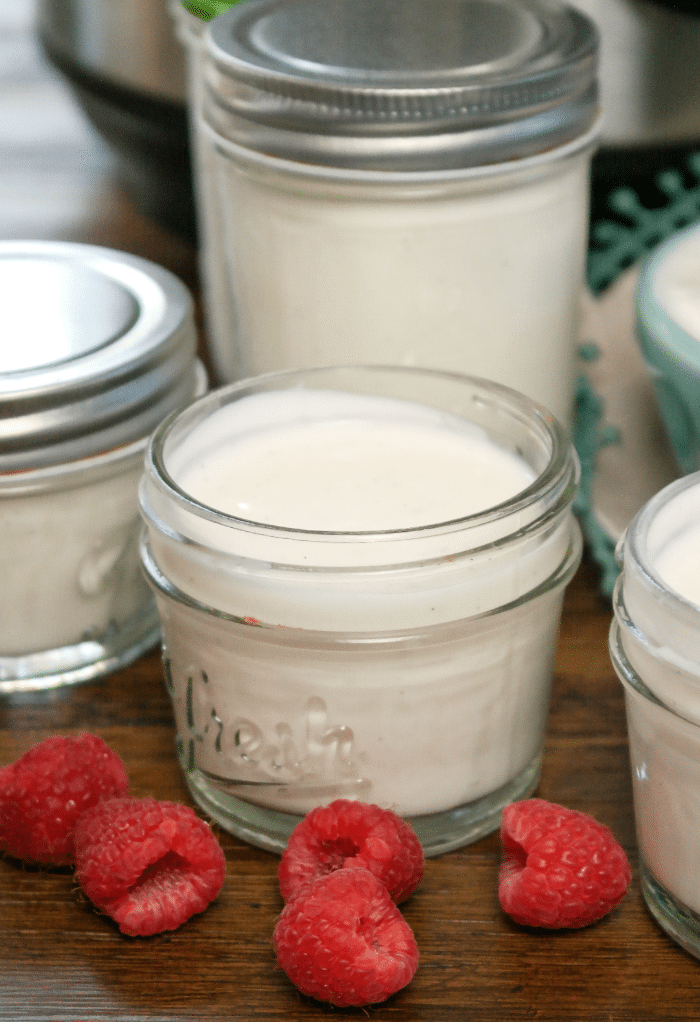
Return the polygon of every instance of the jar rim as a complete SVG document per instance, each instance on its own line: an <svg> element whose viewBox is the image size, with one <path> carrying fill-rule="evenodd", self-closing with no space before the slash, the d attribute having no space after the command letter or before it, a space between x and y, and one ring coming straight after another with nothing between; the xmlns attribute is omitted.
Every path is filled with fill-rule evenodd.
<svg viewBox="0 0 700 1022"><path fill-rule="evenodd" d="M657 706L671 715L685 721L689 724L695 723L669 707L649 689L632 665L625 652L621 637L621 627L616 615L611 622L608 637L608 646L611 660L616 673L624 688L632 690L649 702Z"/></svg>
<svg viewBox="0 0 700 1022"><path fill-rule="evenodd" d="M689 490L700 487L700 472L684 476L667 485L650 499L632 520L621 538L622 553L625 572L629 571L633 564L636 576L652 593L657 600L662 600L666 607L684 618L692 617L700 620L700 606L678 592L665 582L654 565L647 541L650 527L661 511Z"/></svg>
<svg viewBox="0 0 700 1022"><path fill-rule="evenodd" d="M695 718L690 712L682 712L680 706L673 706L658 696L649 688L635 668L626 653L622 639L623 631L619 618L616 614L612 619L608 635L608 648L610 659L616 674L624 689L626 697L633 694L655 707L657 711L668 716L685 727L697 731L700 726L700 718Z"/></svg>
<svg viewBox="0 0 700 1022"><path fill-rule="evenodd" d="M512 389L485 379L442 370L384 365L323 366L301 370L281 370L245 379L213 391L166 418L152 435L146 454L147 475L154 481L160 493L185 512L214 525L279 538L338 543L419 539L469 529L478 530L518 514L539 501L542 513L518 525L518 535L535 521L538 525L572 501L578 484L579 466L568 436L562 425L540 405ZM283 390L298 385L302 378L328 384L325 389L331 389L345 378L367 373L374 379L384 376L404 380L409 388L417 380L431 379L456 388L475 402L500 402L508 411L513 422L535 426L541 442L549 447L547 463L528 487L493 508L447 521L406 528L381 530L308 530L238 518L201 503L184 491L172 477L166 466L166 444L174 439L174 431L192 429L223 405L264 390ZM506 541L513 533L500 529L494 540ZM411 398L420 404L420 396Z"/></svg>

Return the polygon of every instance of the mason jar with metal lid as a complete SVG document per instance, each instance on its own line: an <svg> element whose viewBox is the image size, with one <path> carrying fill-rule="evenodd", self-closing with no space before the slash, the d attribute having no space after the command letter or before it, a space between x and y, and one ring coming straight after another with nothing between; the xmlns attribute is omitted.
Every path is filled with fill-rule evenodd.
<svg viewBox="0 0 700 1022"><path fill-rule="evenodd" d="M165 678L174 706L178 755L194 799L224 827L259 846L280 852L304 813L335 798L360 798L391 809L410 819L427 855L446 852L497 829L504 804L532 793L538 782L563 591L581 560L581 536L570 510L578 482L578 461L562 426L540 407L509 389L454 373L378 366L277 372L218 389L167 419L152 436L139 494L143 516L142 557L163 622Z"/></svg>
<svg viewBox="0 0 700 1022"><path fill-rule="evenodd" d="M93 678L130 662L159 640L158 620L139 566L137 487L148 437L163 417L206 390L206 373L197 358L192 301L186 288L173 274L145 260L100 247L60 242L0 242L0 318L3 340L0 375L0 693L46 688Z"/></svg>
<svg viewBox="0 0 700 1022"><path fill-rule="evenodd" d="M350 362L424 366L479 375L509 385L540 401L564 422L570 422L575 370L578 313L587 242L590 158L599 130L597 79L598 34L591 20L576 10L555 0L445 0L429 9L422 0L248 0L216 15L205 28L202 110L197 123L198 145L206 155L198 184L200 202L215 210L216 231L203 239L224 271L207 300L229 310L227 328L213 332L210 341L216 371L228 380L276 369Z"/></svg>

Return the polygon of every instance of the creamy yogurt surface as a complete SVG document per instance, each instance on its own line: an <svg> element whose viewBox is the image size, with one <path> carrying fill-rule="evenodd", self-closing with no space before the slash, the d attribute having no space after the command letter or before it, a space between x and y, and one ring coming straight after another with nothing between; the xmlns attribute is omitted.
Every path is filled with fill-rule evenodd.
<svg viewBox="0 0 700 1022"><path fill-rule="evenodd" d="M342 374L371 389L369 394L298 387L241 396L216 410L214 395L200 406L201 420L184 418L166 434L162 456L149 462L142 493L152 561L169 585L156 588L180 749L185 751L192 790L222 806L223 823L240 821L243 805L297 815L335 797L361 797L411 817L441 813L493 794L494 820L503 802L530 792L538 774L564 583L579 558L579 538L567 502L552 516L543 497L544 484L517 445L532 447L545 459L539 423L517 422L516 403L492 401L487 387L446 387L444 377L405 374L404 400L382 394L384 373ZM233 517L217 520L173 496L168 481L199 502ZM468 421L473 402L482 402L487 432ZM448 395L454 404L450 413L437 408ZM419 529L456 520L454 527ZM163 462L170 480L156 477Z"/></svg>
<svg viewBox="0 0 700 1022"><path fill-rule="evenodd" d="M295 529L357 532L408 529L462 518L493 508L526 489L536 479L533 469L517 455L497 445L484 432L458 417L416 403L390 398L301 388L245 397L218 410L196 428L167 460L169 471L181 489L201 503L237 518Z"/></svg>
<svg viewBox="0 0 700 1022"><path fill-rule="evenodd" d="M671 538L665 546L656 556L655 567L661 579L666 585L686 599L700 606L700 521L687 527Z"/></svg>

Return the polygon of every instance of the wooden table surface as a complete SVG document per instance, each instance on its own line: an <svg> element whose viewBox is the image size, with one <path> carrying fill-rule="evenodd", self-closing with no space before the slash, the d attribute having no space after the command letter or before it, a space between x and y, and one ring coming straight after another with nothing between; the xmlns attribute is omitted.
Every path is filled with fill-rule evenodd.
<svg viewBox="0 0 700 1022"><path fill-rule="evenodd" d="M403 1022L462 1020L648 1020L697 1019L700 964L672 943L648 916L639 889L622 692L608 659L606 640L610 611L597 592L597 571L585 562L566 595L540 796L591 813L614 830L631 859L634 880L623 904L599 924L580 931L549 933L520 928L501 913L496 895L500 852L497 834L427 863L424 883L403 908L421 951L420 967L410 987L367 1014ZM227 878L219 900L176 932L143 939L122 937L111 922L96 914L78 890L69 871L21 870L14 861L0 859L0 1019L27 1022L37 1020L190 1020L320 1019L332 1010L300 995L275 964L270 935L282 906L276 882L277 858L218 831L227 859ZM41 695L0 700L0 763L14 760L31 744L51 734L97 733L124 758L133 793L191 803L174 755L174 730L157 651L107 679Z"/></svg>
<svg viewBox="0 0 700 1022"><path fill-rule="evenodd" d="M622 692L606 653L610 608L598 594L597 570L585 559L566 596L539 796L591 813L615 831L634 867L632 885L623 905L598 924L581 931L546 933L515 926L501 911L497 899L498 835L428 862L423 885L403 907L421 951L421 964L411 986L383 1005L365 1012L367 1017L407 1022L538 1020L667 1020L700 1018L700 963L678 948L651 920L640 895ZM70 872L25 868L0 857L0 1019L15 1022L97 1022L101 1020L302 1020L364 1014L357 1010L332 1010L299 994L276 965L270 936L282 906L276 882L277 859L219 831L227 859L227 878L219 899L176 932L145 939L124 938L112 923L95 913L76 887ZM0 17L0 52L13 54L0 79L0 126L0 236L61 238L109 245L151 258L175 271L197 294L196 256L193 247L144 217L119 187L109 155L79 117L64 86L43 64L18 9ZM174 728L156 650L132 666L101 681L52 692L0 699L0 764L14 760L33 743L55 733L96 732L124 758L134 794L191 803L174 754Z"/></svg>

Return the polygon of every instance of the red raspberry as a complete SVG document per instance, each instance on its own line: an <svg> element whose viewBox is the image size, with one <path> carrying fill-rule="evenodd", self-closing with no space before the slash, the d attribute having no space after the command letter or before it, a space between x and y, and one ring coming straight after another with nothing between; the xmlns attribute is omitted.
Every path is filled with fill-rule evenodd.
<svg viewBox="0 0 700 1022"><path fill-rule="evenodd" d="M393 812L357 801L337 800L328 805L312 810L292 832L278 870L280 890L286 902L307 884L333 871L350 866L365 868L383 882L395 904L403 901L416 889L423 877L424 861L422 848L412 828Z"/></svg>
<svg viewBox="0 0 700 1022"><path fill-rule="evenodd" d="M504 811L501 833L503 856L499 879L499 899L504 911L520 924L553 929L583 927L598 920L619 904L627 891L631 876L627 857L610 830L589 815L535 798L506 806Z"/></svg>
<svg viewBox="0 0 700 1022"><path fill-rule="evenodd" d="M273 932L278 964L302 993L337 1006L361 1006L381 1002L408 984L414 976L418 962L418 951L412 931L391 899L386 888L373 874L362 868L344 868L326 875L306 887L286 905Z"/></svg>
<svg viewBox="0 0 700 1022"><path fill-rule="evenodd" d="M73 830L80 815L102 797L127 794L128 780L122 761L98 736L83 733L80 737L50 737L29 749L19 760L0 770L0 849L18 858L57 865L69 864L73 859Z"/></svg>
<svg viewBox="0 0 700 1022"><path fill-rule="evenodd" d="M75 830L76 877L83 890L96 906L116 921L123 933L132 936L144 936L177 928L194 914L203 911L219 893L225 877L225 856L209 827L189 807L171 802L126 797L106 800L84 813Z"/></svg>

